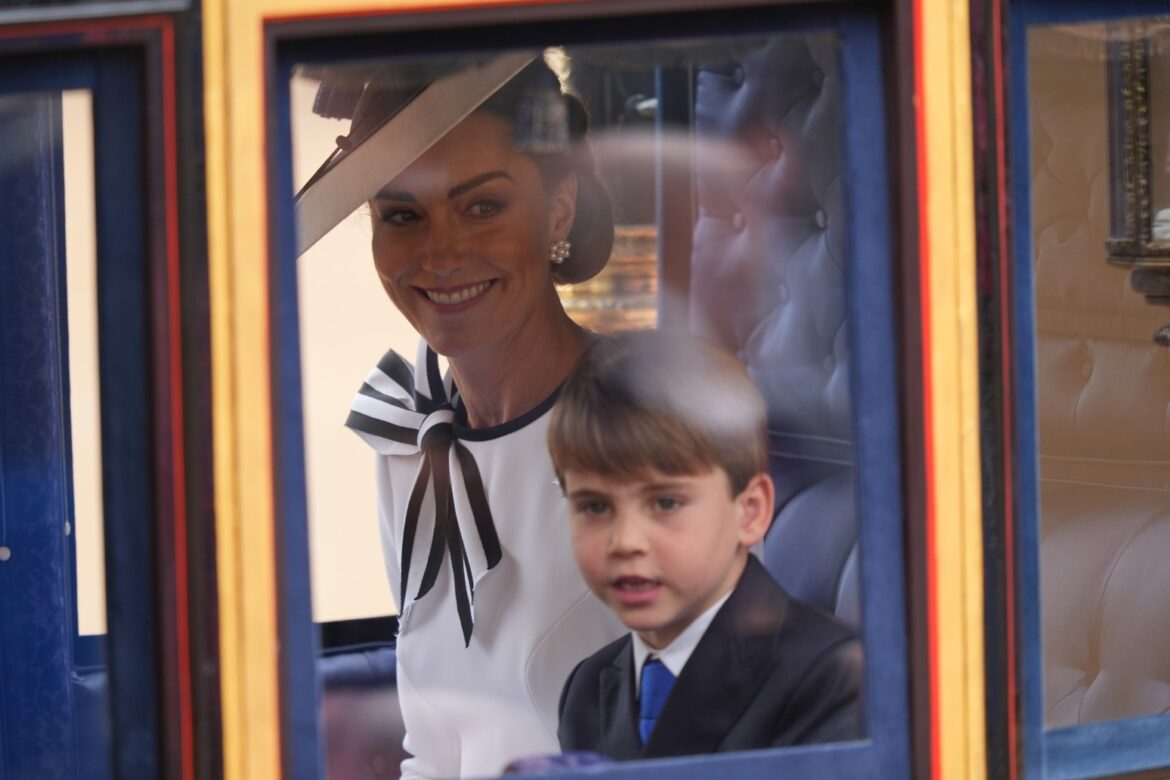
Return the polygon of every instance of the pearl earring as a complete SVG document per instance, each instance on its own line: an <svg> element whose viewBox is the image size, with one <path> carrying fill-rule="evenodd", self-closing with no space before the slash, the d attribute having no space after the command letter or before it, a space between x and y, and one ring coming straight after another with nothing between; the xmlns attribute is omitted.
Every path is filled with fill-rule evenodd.
<svg viewBox="0 0 1170 780"><path fill-rule="evenodd" d="M563 264L565 260L569 257L571 249L571 243L566 240L559 240L553 242L550 247L550 263L557 265Z"/></svg>

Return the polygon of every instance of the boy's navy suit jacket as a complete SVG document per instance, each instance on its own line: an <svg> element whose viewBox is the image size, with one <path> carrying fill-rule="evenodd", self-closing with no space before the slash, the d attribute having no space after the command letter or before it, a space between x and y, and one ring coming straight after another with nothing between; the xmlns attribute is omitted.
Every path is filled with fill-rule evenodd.
<svg viewBox="0 0 1170 780"><path fill-rule="evenodd" d="M700 640L675 683L646 746L638 735L638 703L634 688L633 656L629 634L581 661L567 681L561 696L558 734L562 750L595 751L618 760L724 752L861 738L865 734L862 701L863 654L861 642L853 631L835 619L787 595L754 556L750 556L743 576Z"/></svg>

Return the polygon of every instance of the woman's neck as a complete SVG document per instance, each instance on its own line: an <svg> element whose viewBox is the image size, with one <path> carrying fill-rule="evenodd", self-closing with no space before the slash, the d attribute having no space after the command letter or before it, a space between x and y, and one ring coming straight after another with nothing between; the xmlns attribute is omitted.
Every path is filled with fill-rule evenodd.
<svg viewBox="0 0 1170 780"><path fill-rule="evenodd" d="M451 369L471 427L476 428L492 427L516 418L536 406L553 392L567 377L589 344L590 334L570 319L558 303L554 312L540 322L533 322L495 345L493 349L450 358Z"/></svg>

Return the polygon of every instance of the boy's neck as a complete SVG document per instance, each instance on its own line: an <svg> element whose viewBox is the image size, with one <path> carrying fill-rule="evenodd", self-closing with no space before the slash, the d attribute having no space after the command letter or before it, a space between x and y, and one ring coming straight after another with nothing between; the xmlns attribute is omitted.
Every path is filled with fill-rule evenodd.
<svg viewBox="0 0 1170 780"><path fill-rule="evenodd" d="M748 551L745 549L740 551L735 564L736 573L727 587L707 604L701 612L691 618L680 628L665 635L659 631L633 631L645 645L656 652L667 650L676 641L685 635L697 621L704 620L704 625L695 638L696 643L705 632L717 613L738 585L746 569Z"/></svg>

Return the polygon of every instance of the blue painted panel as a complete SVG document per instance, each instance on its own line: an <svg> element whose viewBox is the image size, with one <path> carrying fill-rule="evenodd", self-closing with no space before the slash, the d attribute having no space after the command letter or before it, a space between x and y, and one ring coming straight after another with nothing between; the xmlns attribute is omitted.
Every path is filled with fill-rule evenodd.
<svg viewBox="0 0 1170 780"><path fill-rule="evenodd" d="M1152 717L1090 724L1077 727L1050 731L1045 735L1044 746L1048 759L1048 778L1055 780L1077 780L1168 766L1167 757L1170 753L1170 718L1164 715Z"/></svg>
<svg viewBox="0 0 1170 780"><path fill-rule="evenodd" d="M308 539L308 517L304 458L296 249L292 230L275 232L276 255L271 269L272 305L272 332L276 335L272 366L274 435L273 452L276 476L277 557L280 586L279 618L282 651L280 673L283 765L285 779L313 780L324 775L324 757L318 741L318 712L322 685L316 674L318 634L312 620L312 601ZM271 148L268 170L272 171L269 192L293 193L291 133L285 132ZM290 68L271 81L268 105L276 107L278 127L290 127ZM279 224L293 224L292 199L280 197L274 207L279 210Z"/></svg>
<svg viewBox="0 0 1170 780"><path fill-rule="evenodd" d="M867 696L870 734L875 748L869 759L873 778L910 777L910 722L904 546L904 507L902 494L900 396L898 387L899 357L896 322L892 216L887 193L891 192L881 37L877 21L870 13L845 15L842 23L844 168L848 224L848 318L853 361L851 397L854 419L864 638L867 656Z"/></svg>
<svg viewBox="0 0 1170 780"><path fill-rule="evenodd" d="M0 97L0 189L5 207L0 210L0 544L7 550L0 564L0 745L0 778L71 778L76 776L71 646L74 629L70 539L66 536L71 486L67 463L68 441L60 285L64 254L61 193L63 185L60 97L50 94Z"/></svg>
<svg viewBox="0 0 1170 780"><path fill-rule="evenodd" d="M18 541L10 560L0 564L0 763L0 778L47 780L59 778L156 777L159 773L160 709L156 636L154 463L152 422L149 269L145 215L146 170L141 53L128 50L28 56L5 63L0 79L0 100L24 102L25 109L0 113L5 143L0 154L20 164L0 166L4 209L0 210L0 533ZM40 92L54 93L80 87L93 93L97 236L99 344L108 637L81 640L76 633L73 545L63 530L72 521L63 230L59 97L29 113ZM40 125L21 126L35 115Z"/></svg>
<svg viewBox="0 0 1170 780"><path fill-rule="evenodd" d="M156 571L157 522L153 417L150 262L163 262L163 257L151 258L147 244L145 93L140 55L132 51L105 53L96 67L94 100L95 195L98 265L98 312L108 639L114 769L117 778L158 778L160 770L161 708Z"/></svg>
<svg viewBox="0 0 1170 780"><path fill-rule="evenodd" d="M1031 210L1031 166L1028 148L1027 65L1025 28L1017 14L1011 21L1011 91L1016 103L1010 113L1011 131L1013 204L1015 224L1013 249L1015 261L1012 283L1014 299L1011 303L1014 331L1011 335L1015 354L1016 464L1017 473L1014 512L1016 520L1017 569L1015 583L1021 705L1022 759L1026 777L1045 777L1043 744L1039 736L1043 730L1043 685L1039 569L1039 522L1038 443L1035 356L1034 294L1032 273Z"/></svg>

